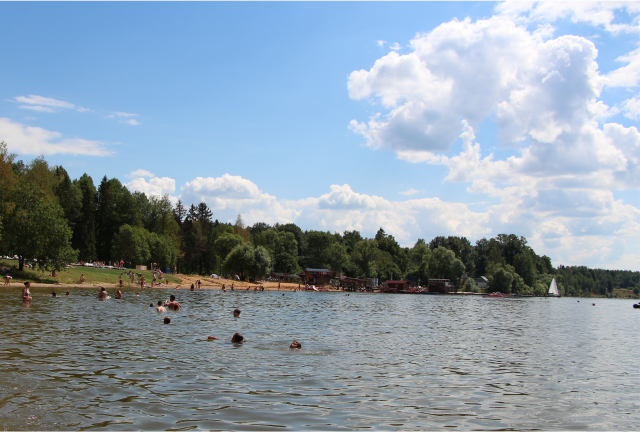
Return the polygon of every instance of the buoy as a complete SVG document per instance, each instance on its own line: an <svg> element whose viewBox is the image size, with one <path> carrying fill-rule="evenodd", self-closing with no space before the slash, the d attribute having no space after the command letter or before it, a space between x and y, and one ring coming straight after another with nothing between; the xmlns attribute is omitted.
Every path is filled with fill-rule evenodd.
<svg viewBox="0 0 640 432"><path fill-rule="evenodd" d="M593 306L595 306L595 303L592 303Z"/></svg>

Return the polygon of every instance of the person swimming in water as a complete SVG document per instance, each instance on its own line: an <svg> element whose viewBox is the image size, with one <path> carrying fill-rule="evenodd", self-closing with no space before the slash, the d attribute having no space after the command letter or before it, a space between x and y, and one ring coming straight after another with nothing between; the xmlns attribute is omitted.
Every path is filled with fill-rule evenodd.
<svg viewBox="0 0 640 432"><path fill-rule="evenodd" d="M163 304L162 300L159 300L157 304L157 308L156 309L158 313L166 312L167 311Z"/></svg>
<svg viewBox="0 0 640 432"><path fill-rule="evenodd" d="M175 299L175 295L171 295L170 297L170 301L169 302L165 302L164 305L168 307L170 309L172 309L176 311L180 309L182 307L181 306Z"/></svg>
<svg viewBox="0 0 640 432"><path fill-rule="evenodd" d="M119 290L114 293L114 297L117 299L122 299L122 292Z"/></svg>
<svg viewBox="0 0 640 432"><path fill-rule="evenodd" d="M165 317L163 321L165 325L166 324L171 324L171 318L169 317Z"/></svg>
<svg viewBox="0 0 640 432"><path fill-rule="evenodd" d="M100 299L108 299L110 298L105 288L103 287L101 287L101 291L99 292L98 297Z"/></svg>
<svg viewBox="0 0 640 432"><path fill-rule="evenodd" d="M294 340L291 344L289 348L292 349L301 349L301 343L296 340Z"/></svg>
<svg viewBox="0 0 640 432"><path fill-rule="evenodd" d="M236 308L233 312L233 314L234 318L238 318L240 316L241 310L237 309Z"/></svg>
<svg viewBox="0 0 640 432"><path fill-rule="evenodd" d="M244 342L244 338L241 334L237 333L236 333L232 336L231 341L233 343L237 343L239 344Z"/></svg>

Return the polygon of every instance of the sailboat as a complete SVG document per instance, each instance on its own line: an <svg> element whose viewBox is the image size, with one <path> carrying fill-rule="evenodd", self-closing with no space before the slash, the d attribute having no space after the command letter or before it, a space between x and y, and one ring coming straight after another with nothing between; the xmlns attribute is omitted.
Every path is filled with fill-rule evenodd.
<svg viewBox="0 0 640 432"><path fill-rule="evenodd" d="M549 289L547 295L549 297L560 297L557 285L556 280L557 279L553 278L550 284Z"/></svg>

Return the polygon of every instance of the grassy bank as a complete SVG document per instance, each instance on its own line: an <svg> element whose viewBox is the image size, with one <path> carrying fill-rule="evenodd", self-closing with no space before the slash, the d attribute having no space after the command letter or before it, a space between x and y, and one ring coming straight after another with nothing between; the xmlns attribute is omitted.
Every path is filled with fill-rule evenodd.
<svg viewBox="0 0 640 432"><path fill-rule="evenodd" d="M68 268L62 271L58 272L55 278L49 274L26 268L22 272L18 271L18 261L2 259L0 263L1 266L11 268L10 273L13 278L12 283L28 281L35 283L54 284L58 283L67 284L81 284L80 280L82 273L87 278L86 284L91 284L118 285L119 281L119 275L124 272L120 270L80 266L73 268ZM132 270L136 273L142 273L149 284L153 278L151 270L144 271ZM165 275L170 284L180 283L182 279L169 275ZM126 275L123 275L123 283L127 286L130 280Z"/></svg>

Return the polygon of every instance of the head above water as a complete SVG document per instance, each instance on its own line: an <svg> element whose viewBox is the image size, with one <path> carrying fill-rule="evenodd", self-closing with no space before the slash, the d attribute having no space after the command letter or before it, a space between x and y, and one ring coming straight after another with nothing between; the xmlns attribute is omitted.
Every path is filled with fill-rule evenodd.
<svg viewBox="0 0 640 432"><path fill-rule="evenodd" d="M157 303L158 306L162 306L163 305L163 301L161 300L160 299Z"/></svg>
<svg viewBox="0 0 640 432"><path fill-rule="evenodd" d="M101 287L101 291L105 291L107 290L103 287Z"/></svg>
<svg viewBox="0 0 640 432"><path fill-rule="evenodd" d="M236 343L242 343L244 339L244 338L241 334L237 333L235 333L231 339L231 342Z"/></svg>
<svg viewBox="0 0 640 432"><path fill-rule="evenodd" d="M235 317L239 317L241 312L241 310L237 309L236 308L233 312L233 316Z"/></svg>
<svg viewBox="0 0 640 432"><path fill-rule="evenodd" d="M296 340L294 340L291 344L289 348L292 349L301 349L301 343Z"/></svg>
<svg viewBox="0 0 640 432"><path fill-rule="evenodd" d="M171 322L171 318L169 317L165 317L163 322L165 323L163 324L170 324Z"/></svg>

